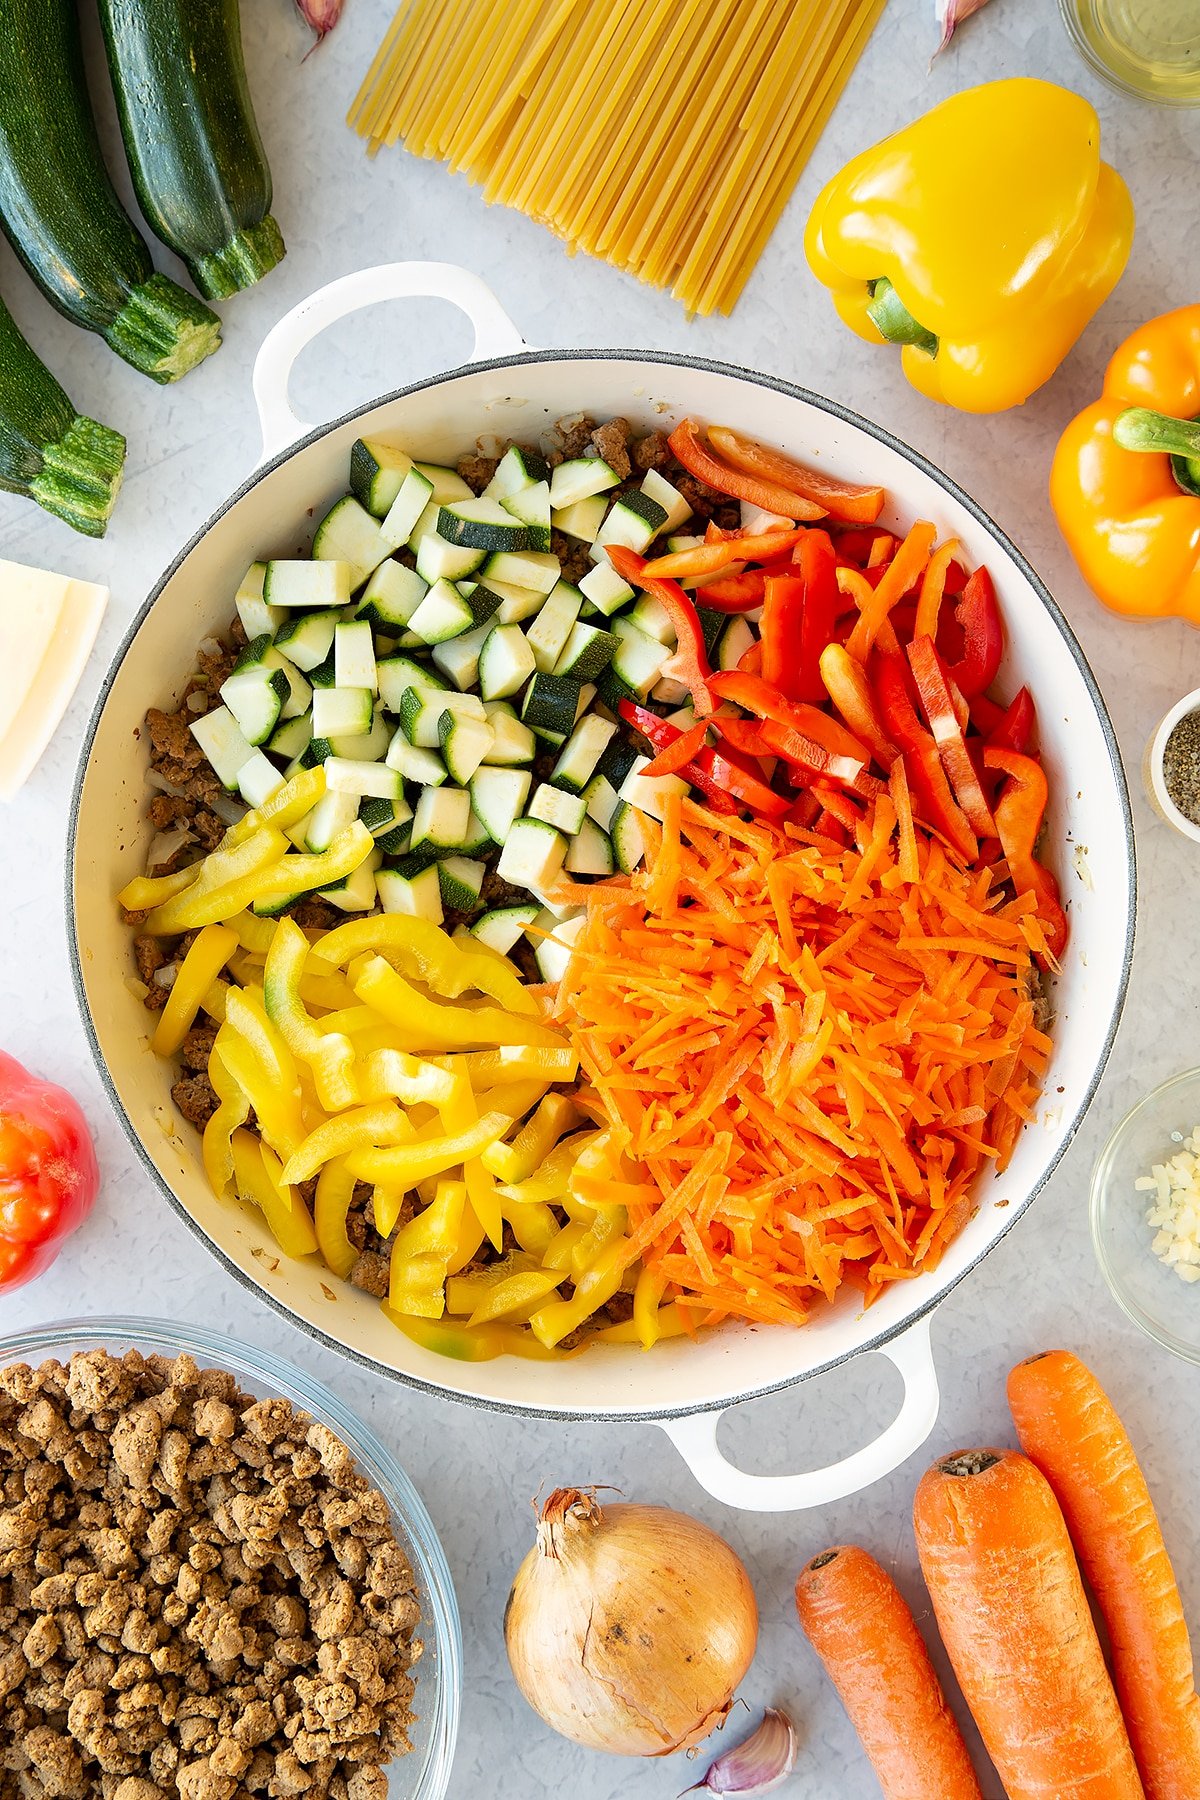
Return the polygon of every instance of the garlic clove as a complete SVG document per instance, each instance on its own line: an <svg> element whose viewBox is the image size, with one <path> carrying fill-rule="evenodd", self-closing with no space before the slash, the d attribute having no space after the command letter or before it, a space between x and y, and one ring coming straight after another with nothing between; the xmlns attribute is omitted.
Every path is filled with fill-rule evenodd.
<svg viewBox="0 0 1200 1800"><path fill-rule="evenodd" d="M936 21L941 28L941 37L931 59L931 64L949 44L957 27L987 4L987 0L936 0Z"/></svg>
<svg viewBox="0 0 1200 1800"><path fill-rule="evenodd" d="M306 21L317 34L317 42L320 43L339 21L345 0L295 0L298 9Z"/></svg>
<svg viewBox="0 0 1200 1800"><path fill-rule="evenodd" d="M715 1795L735 1797L739 1800L768 1793L780 1786L794 1768L798 1746L796 1732L788 1716L779 1709L767 1709L758 1728L741 1743L717 1758L701 1780L684 1792L691 1793L704 1789Z"/></svg>

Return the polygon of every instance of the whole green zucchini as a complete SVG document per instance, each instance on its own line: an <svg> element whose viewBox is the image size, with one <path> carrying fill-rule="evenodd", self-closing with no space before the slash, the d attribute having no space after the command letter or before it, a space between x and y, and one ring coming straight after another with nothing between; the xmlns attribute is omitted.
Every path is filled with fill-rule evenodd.
<svg viewBox="0 0 1200 1800"><path fill-rule="evenodd" d="M222 298L259 280L282 258L286 247L270 210L273 184L250 102L240 31L238 0L100 0L100 12L124 142L139 204L155 235L184 259L199 290L209 298Z"/></svg>
<svg viewBox="0 0 1200 1800"><path fill-rule="evenodd" d="M99 334L124 360L161 383L179 378L219 346L221 322L208 307L153 268L148 248L123 208L104 165L86 86L75 0L0 0L0 221L26 268L53 304L71 320Z"/></svg>
<svg viewBox="0 0 1200 1800"><path fill-rule="evenodd" d="M0 301L0 488L27 496L78 531L95 538L103 535L121 483L126 444L122 434L78 414L61 386L21 334L6 307Z"/></svg>

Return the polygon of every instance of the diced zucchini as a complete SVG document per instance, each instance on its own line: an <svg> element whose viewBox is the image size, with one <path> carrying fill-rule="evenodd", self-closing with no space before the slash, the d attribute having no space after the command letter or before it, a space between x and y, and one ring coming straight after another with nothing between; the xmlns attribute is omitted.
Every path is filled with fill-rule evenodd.
<svg viewBox="0 0 1200 1800"><path fill-rule="evenodd" d="M316 891L333 905L348 913L369 913L375 908L377 894L377 873L382 862L382 852L375 848L347 877Z"/></svg>
<svg viewBox="0 0 1200 1800"><path fill-rule="evenodd" d="M483 862L462 856L456 856L441 860L436 866L444 909L470 913L478 908L486 866Z"/></svg>
<svg viewBox="0 0 1200 1800"><path fill-rule="evenodd" d="M526 634L538 671L550 674L563 651L579 614L583 599L580 589L560 580L549 594Z"/></svg>
<svg viewBox="0 0 1200 1800"><path fill-rule="evenodd" d="M581 684L572 679L539 672L534 675L527 688L522 707L522 719L537 733L559 733L564 740L574 726Z"/></svg>
<svg viewBox="0 0 1200 1800"><path fill-rule="evenodd" d="M368 795L361 799L358 810L358 817L377 840L398 834L398 828L411 824L412 810L399 793L395 798L384 798ZM380 765L371 765L374 769Z"/></svg>
<svg viewBox="0 0 1200 1800"><path fill-rule="evenodd" d="M493 590L475 580L456 582L456 590L470 607L475 627L499 621L499 615L503 598Z"/></svg>
<svg viewBox="0 0 1200 1800"><path fill-rule="evenodd" d="M381 532L380 525L351 494L335 503L318 526L314 535L312 552L313 560L343 562L349 565L351 590L358 588L389 553L391 547Z"/></svg>
<svg viewBox="0 0 1200 1800"><path fill-rule="evenodd" d="M624 546L640 554L646 550L652 541L663 529L667 517L666 508L639 490L634 490L626 493L610 507L591 549L593 560L601 560L605 546L611 543Z"/></svg>
<svg viewBox="0 0 1200 1800"><path fill-rule="evenodd" d="M690 692L686 684L669 675L662 675L651 690L650 697L654 701L676 707L688 699Z"/></svg>
<svg viewBox="0 0 1200 1800"><path fill-rule="evenodd" d="M501 551L489 556L481 571L490 587L497 581L504 587L515 587L529 589L543 596L548 595L560 580L561 568L558 558L548 553Z"/></svg>
<svg viewBox="0 0 1200 1800"><path fill-rule="evenodd" d="M467 833L460 847L464 854L472 856L484 856L495 847L486 827L472 808L468 821Z"/></svg>
<svg viewBox="0 0 1200 1800"><path fill-rule="evenodd" d="M527 527L530 551L549 553L551 546L551 506L548 481L544 480L500 497L502 505Z"/></svg>
<svg viewBox="0 0 1200 1800"><path fill-rule="evenodd" d="M697 607L697 615L704 637L706 655L711 659L729 621L729 616L713 608Z"/></svg>
<svg viewBox="0 0 1200 1800"><path fill-rule="evenodd" d="M493 743L487 759L489 765L518 766L532 763L536 753L536 744L533 732L502 702L487 703L487 714L493 728Z"/></svg>
<svg viewBox="0 0 1200 1800"><path fill-rule="evenodd" d="M520 625L494 625L486 639L479 654L479 680L481 692L485 700L500 700L516 694L536 670L534 655Z"/></svg>
<svg viewBox="0 0 1200 1800"><path fill-rule="evenodd" d="M433 503L433 483L415 465L406 475L380 527L382 539L390 552L410 542L414 530L426 509Z"/></svg>
<svg viewBox="0 0 1200 1800"><path fill-rule="evenodd" d="M365 620L383 632L403 632L427 591L428 583L419 573L388 557L383 561L372 574L363 591L356 617Z"/></svg>
<svg viewBox="0 0 1200 1800"><path fill-rule="evenodd" d="M265 747L271 754L289 759L300 758L306 750L311 740L311 714L303 714L280 722Z"/></svg>
<svg viewBox="0 0 1200 1800"><path fill-rule="evenodd" d="M619 790L621 800L660 821L665 815L665 802L670 794L685 798L689 791L689 783L677 775L645 776L641 771L649 765L650 758L639 757L626 776Z"/></svg>
<svg viewBox="0 0 1200 1800"><path fill-rule="evenodd" d="M497 872L500 878L518 887L533 888L549 886L560 873L565 859L567 843L563 834L545 821L523 818L515 822L501 851Z"/></svg>
<svg viewBox="0 0 1200 1800"><path fill-rule="evenodd" d="M448 580L440 580L431 587L410 619L408 628L427 644L440 643L472 629L475 621L469 604Z"/></svg>
<svg viewBox="0 0 1200 1800"><path fill-rule="evenodd" d="M374 714L374 698L370 688L330 688L316 687L313 693L313 732L316 737L352 737L366 734L371 730Z"/></svg>
<svg viewBox="0 0 1200 1800"><path fill-rule="evenodd" d="M590 712L575 726L554 767L552 778L555 784L571 793L582 794L589 783L604 752L617 730L616 723Z"/></svg>
<svg viewBox="0 0 1200 1800"><path fill-rule="evenodd" d="M271 634L282 624L286 616L282 607L269 605L263 597L266 562L255 562L250 565L235 595L235 606L248 640L252 640L264 634Z"/></svg>
<svg viewBox="0 0 1200 1800"><path fill-rule="evenodd" d="M640 698L646 698L672 653L668 648L642 631L624 615L612 621L612 629L619 641L611 659L612 670L618 678Z"/></svg>
<svg viewBox="0 0 1200 1800"><path fill-rule="evenodd" d="M757 640L750 623L744 617L736 616L729 621L720 639L717 652L717 666L721 671L737 669L741 659Z"/></svg>
<svg viewBox="0 0 1200 1800"><path fill-rule="evenodd" d="M323 762L336 753L329 739L313 737L299 758L300 766L306 768L314 767Z"/></svg>
<svg viewBox="0 0 1200 1800"><path fill-rule="evenodd" d="M333 756L325 761L326 792L343 792L359 798L370 797L393 802L403 797L403 782L400 773L384 763L359 761Z"/></svg>
<svg viewBox="0 0 1200 1800"><path fill-rule="evenodd" d="M643 594L626 615L628 621L657 642L674 648L677 643L677 635L670 615L660 601L650 594Z"/></svg>
<svg viewBox="0 0 1200 1800"><path fill-rule="evenodd" d="M541 611L545 598L536 590L498 582L481 570L480 579L484 590L492 595L499 603L495 614L496 622L504 624L518 623Z"/></svg>
<svg viewBox="0 0 1200 1800"><path fill-rule="evenodd" d="M666 519L660 528L660 532L676 532L692 515L693 509L681 493L656 470L650 469L646 474L641 485L641 491L666 510Z"/></svg>
<svg viewBox="0 0 1200 1800"><path fill-rule="evenodd" d="M410 689L402 697L399 715L401 731L411 744L424 749L439 747L441 742L440 721L445 713L473 717L481 721L487 720L479 695L448 690Z"/></svg>
<svg viewBox="0 0 1200 1800"><path fill-rule="evenodd" d="M472 498L474 493L468 482L452 467L419 461L413 467L430 481L432 497L440 506Z"/></svg>
<svg viewBox="0 0 1200 1800"><path fill-rule="evenodd" d="M320 664L308 671L308 675L312 688L333 688L336 684L336 667L332 646L327 656Z"/></svg>
<svg viewBox="0 0 1200 1800"><path fill-rule="evenodd" d="M435 645L432 650L432 658L437 667L452 681L458 690L465 691L477 685L480 651L494 625L490 619L470 631Z"/></svg>
<svg viewBox="0 0 1200 1800"><path fill-rule="evenodd" d="M346 616L343 612L332 610L322 610L286 619L275 632L274 644L296 667L307 672L319 666L329 654L332 648L334 631L338 622Z"/></svg>
<svg viewBox="0 0 1200 1800"><path fill-rule="evenodd" d="M427 667L404 655L396 655L377 662L377 677L381 706L389 712L398 715L403 694L409 689L443 691L447 685L443 679Z"/></svg>
<svg viewBox="0 0 1200 1800"><path fill-rule="evenodd" d="M617 792L605 775L597 771L583 791L588 817L605 833L609 832L615 811L620 803Z"/></svg>
<svg viewBox="0 0 1200 1800"><path fill-rule="evenodd" d="M603 495L596 495L552 512L552 527L569 536L593 544L603 524L608 508Z"/></svg>
<svg viewBox="0 0 1200 1800"><path fill-rule="evenodd" d="M289 691L285 673L257 662L237 670L223 682L220 689L221 699L236 720L247 743L254 746L267 742L279 721L284 700Z"/></svg>
<svg viewBox="0 0 1200 1800"><path fill-rule="evenodd" d="M237 789L248 806L256 807L261 805L283 786L285 777L261 750L256 749L240 770L237 779Z"/></svg>
<svg viewBox="0 0 1200 1800"><path fill-rule="evenodd" d="M666 544L667 550L673 553L698 548L704 544L705 540L702 535L675 532L666 535Z"/></svg>
<svg viewBox="0 0 1200 1800"><path fill-rule="evenodd" d="M680 706L674 711L667 715L667 722L676 726L682 731L690 729L697 722L694 707L689 703Z"/></svg>
<svg viewBox="0 0 1200 1800"><path fill-rule="evenodd" d="M373 694L378 691L378 686L372 627L368 621L362 619L336 625L334 644L335 674L335 687L346 689L367 689Z"/></svg>
<svg viewBox="0 0 1200 1800"><path fill-rule="evenodd" d="M414 813L411 842L414 852L427 845L437 850L459 851L469 837L470 795L462 788L425 788L421 793Z"/></svg>
<svg viewBox="0 0 1200 1800"><path fill-rule="evenodd" d="M313 853L325 852L338 834L354 823L358 815L359 796L348 792L326 792L321 798L308 816L304 848Z"/></svg>
<svg viewBox="0 0 1200 1800"><path fill-rule="evenodd" d="M262 654L262 660L267 667L283 673L286 679L288 691L284 699L280 716L282 721L302 716L311 706L312 689L309 683L292 662L281 654L273 644L268 644Z"/></svg>
<svg viewBox="0 0 1200 1800"><path fill-rule="evenodd" d="M446 710L439 719L439 739L443 761L452 780L464 788L481 764L492 743L492 727L487 720Z"/></svg>
<svg viewBox="0 0 1200 1800"><path fill-rule="evenodd" d="M645 851L644 835L636 809L620 800L613 816L611 826L611 839L616 866L623 873L631 873L643 862Z"/></svg>
<svg viewBox="0 0 1200 1800"><path fill-rule="evenodd" d="M437 865L434 863L410 873L395 869L381 869L375 877L378 898L384 912L402 914L425 919L440 926L444 919Z"/></svg>
<svg viewBox="0 0 1200 1800"><path fill-rule="evenodd" d="M512 445L505 452L498 463L495 473L484 491L484 496L491 499L502 500L533 485L548 482L550 471L545 459L537 452L518 445Z"/></svg>
<svg viewBox="0 0 1200 1800"><path fill-rule="evenodd" d="M609 617L619 611L635 598L635 590L616 571L608 561L595 563L579 582L579 592L601 613Z"/></svg>
<svg viewBox="0 0 1200 1800"><path fill-rule="evenodd" d="M351 449L349 475L351 491L360 503L376 518L383 519L396 499L413 465L412 457L399 448L373 440L356 439Z"/></svg>
<svg viewBox="0 0 1200 1800"><path fill-rule="evenodd" d="M614 857L611 841L605 832L589 817L585 818L578 832L571 837L565 861L566 872L576 875L608 876L614 872Z"/></svg>
<svg viewBox="0 0 1200 1800"><path fill-rule="evenodd" d="M470 934L489 948L506 957L537 917L539 909L535 902L493 909L476 920L470 928Z"/></svg>
<svg viewBox="0 0 1200 1800"><path fill-rule="evenodd" d="M546 822L569 836L576 834L582 826L586 813L586 805L580 795L572 794L549 783L542 783L534 792L527 808L527 817Z"/></svg>
<svg viewBox="0 0 1200 1800"><path fill-rule="evenodd" d="M597 686L589 682L585 682L581 687L576 706L576 711L573 725L577 725L585 714L591 707L597 696L598 690Z"/></svg>
<svg viewBox="0 0 1200 1800"><path fill-rule="evenodd" d="M576 944L586 924L586 912L580 911L574 912L565 919L558 921L552 911L546 910L538 914L529 933L539 970L545 982L559 983L564 977Z"/></svg>
<svg viewBox="0 0 1200 1800"><path fill-rule="evenodd" d="M626 776L635 763L639 762L639 753L626 736L618 735L610 743L597 764L597 773L604 776L617 793Z"/></svg>
<svg viewBox="0 0 1200 1800"><path fill-rule="evenodd" d="M530 792L532 777L528 769L483 766L476 771L470 783L471 804L493 843L501 845L505 843L515 821L525 806Z"/></svg>
<svg viewBox="0 0 1200 1800"><path fill-rule="evenodd" d="M597 676L608 666L618 645L618 638L612 633L578 621L573 627L569 638L553 671L554 675L569 677L581 683L588 681Z"/></svg>
<svg viewBox="0 0 1200 1800"><path fill-rule="evenodd" d="M418 573L429 585L441 580L459 581L477 571L488 556L485 550L450 543L435 531L426 534L421 539L416 551L416 567Z"/></svg>
<svg viewBox="0 0 1200 1800"><path fill-rule="evenodd" d="M440 506L436 531L450 543L486 551L521 550L529 545L529 529L497 500L472 497Z"/></svg>
<svg viewBox="0 0 1200 1800"><path fill-rule="evenodd" d="M550 498L553 509L561 510L606 492L620 483L620 475L599 457L565 460L552 470L550 481Z"/></svg>
<svg viewBox="0 0 1200 1800"><path fill-rule="evenodd" d="M264 577L264 597L271 605L286 608L325 608L345 606L350 600L352 567L346 560L303 560L272 560L267 562Z"/></svg>
<svg viewBox="0 0 1200 1800"><path fill-rule="evenodd" d="M376 711L369 730L365 733L335 734L328 739L331 747L331 753L350 760L365 762L383 761L393 734L392 728L380 712ZM355 690L336 690L344 692L352 692Z"/></svg>
<svg viewBox="0 0 1200 1800"><path fill-rule="evenodd" d="M439 756L429 749L412 745L401 731L396 731L385 756L388 766L396 770L405 781L417 782L423 787L436 788L447 780L447 771Z"/></svg>
<svg viewBox="0 0 1200 1800"><path fill-rule="evenodd" d="M410 849L412 824L410 815L408 820L400 823L391 829L380 835L377 842L387 857L403 857ZM363 806L383 805L387 803L368 801ZM362 810L360 806L360 820L362 817Z"/></svg>

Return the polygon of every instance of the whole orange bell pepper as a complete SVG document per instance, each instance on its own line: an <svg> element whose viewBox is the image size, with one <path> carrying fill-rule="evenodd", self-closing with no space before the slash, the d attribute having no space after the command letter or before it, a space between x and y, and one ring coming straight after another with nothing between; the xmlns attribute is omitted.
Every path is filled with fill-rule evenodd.
<svg viewBox="0 0 1200 1800"><path fill-rule="evenodd" d="M1200 413L1200 305L1190 305L1158 317L1140 328L1117 350L1106 371L1103 394L1068 426L1057 447L1050 478L1050 497L1060 527L1084 577L1098 598L1113 611L1136 617L1179 616L1200 627Z"/></svg>

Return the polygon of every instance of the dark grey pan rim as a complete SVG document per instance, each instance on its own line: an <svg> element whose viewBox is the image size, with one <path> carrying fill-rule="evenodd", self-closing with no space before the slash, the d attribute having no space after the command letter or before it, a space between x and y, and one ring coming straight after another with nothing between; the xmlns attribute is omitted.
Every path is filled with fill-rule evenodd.
<svg viewBox="0 0 1200 1800"><path fill-rule="evenodd" d="M528 1418L612 1422L654 1422L725 1409L825 1374L855 1356L880 1350L934 1310L1016 1225L1055 1171L1077 1133L1104 1072L1127 997L1134 942L1136 883L1136 852L1129 794L1117 741L1100 689L1079 643L1052 595L1011 539L971 497L932 462L881 427L824 396L784 380L711 359L658 351L577 349L558 351L532 351L465 365L377 397L313 429L258 467L194 535L159 579L128 630L105 677L85 733L70 808L65 871L65 901L72 980L91 1052L108 1097L147 1173L179 1217L240 1285L290 1322L293 1327L369 1371L425 1393L484 1409ZM999 543L1021 571L1056 624L1082 676L1101 725L1120 802L1128 857L1127 922L1119 990L1093 1076L1054 1156L1036 1184L1006 1219L1003 1227L964 1270L895 1325L809 1370L696 1404L602 1409L544 1407L464 1393L380 1363L299 1316L283 1301L265 1291L220 1250L175 1195L152 1162L117 1093L101 1052L84 986L73 894L77 820L83 783L101 716L124 656L163 589L195 547L227 512L266 476L304 448L354 420L412 394L481 371L574 360L642 364L697 370L753 384L805 403L861 431L903 457L961 504Z"/></svg>

